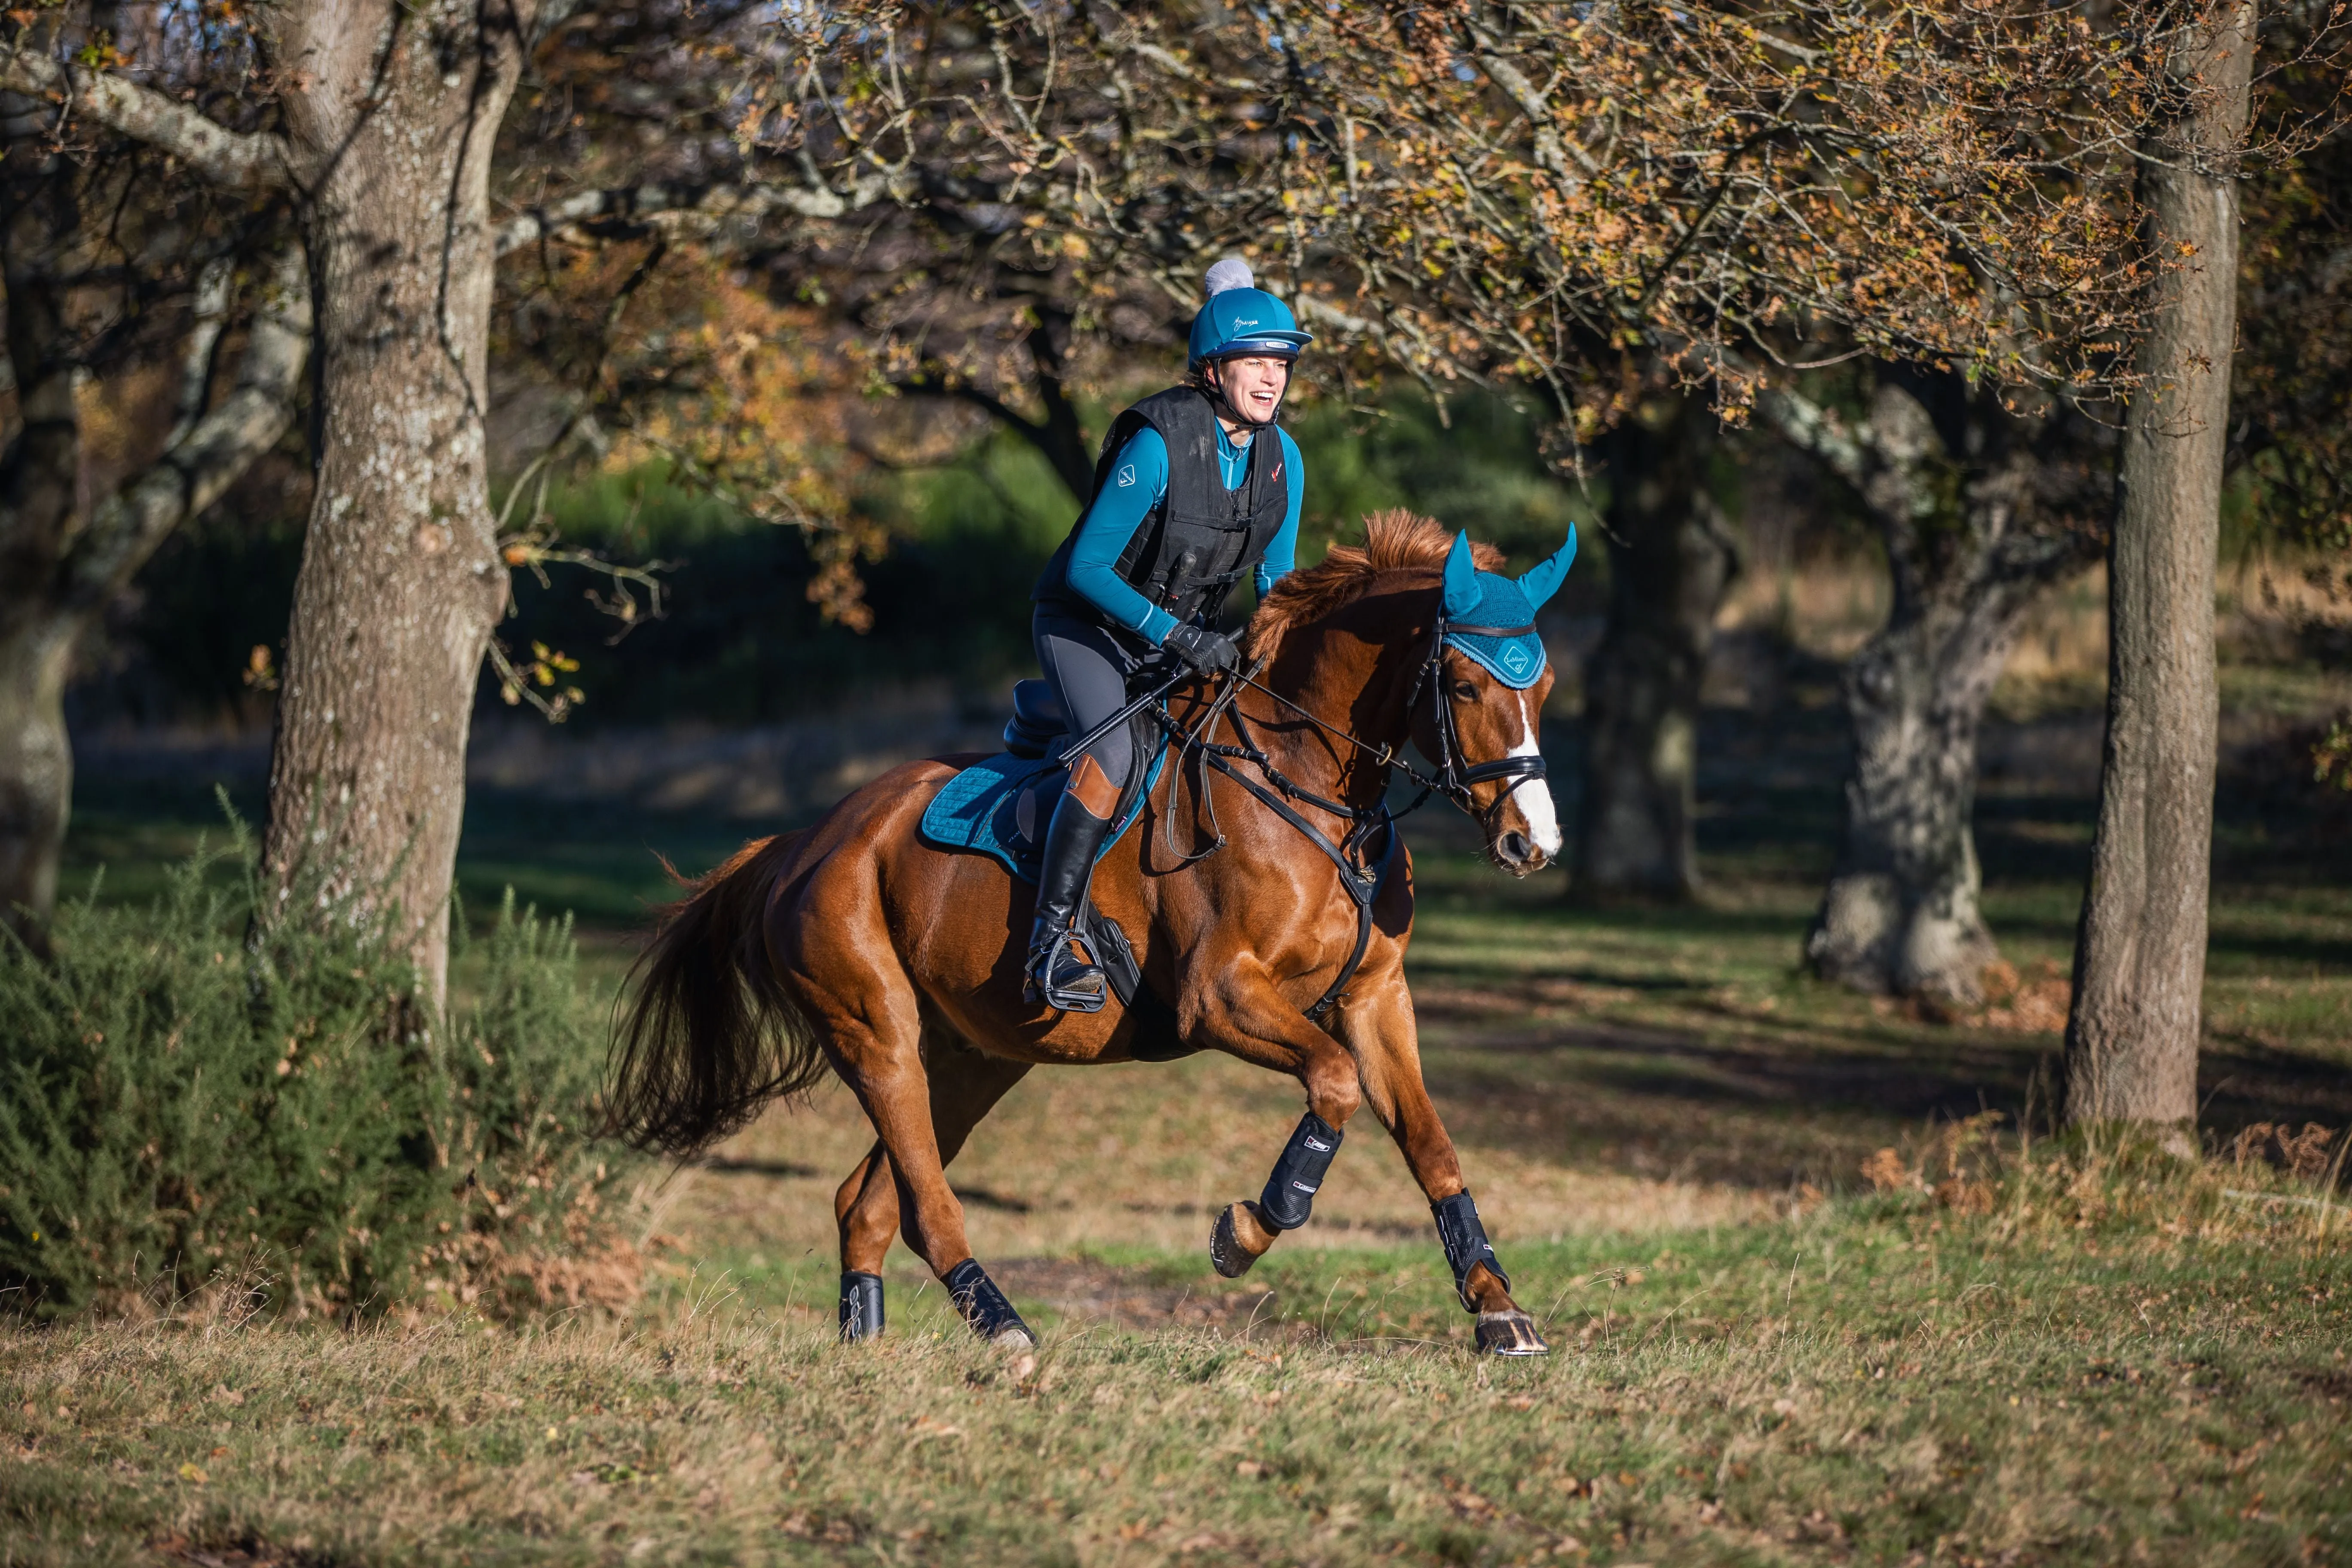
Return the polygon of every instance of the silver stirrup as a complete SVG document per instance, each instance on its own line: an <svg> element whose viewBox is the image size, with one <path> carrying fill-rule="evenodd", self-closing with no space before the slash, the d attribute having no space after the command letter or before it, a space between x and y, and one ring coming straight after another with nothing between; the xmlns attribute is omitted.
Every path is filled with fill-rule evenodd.
<svg viewBox="0 0 2352 1568"><path fill-rule="evenodd" d="M1090 1014L1102 1010L1108 993L1108 980L1099 965L1079 957L1078 936L1075 931L1063 931L1031 962L1025 990L1029 998L1061 1011ZM1069 953L1072 971L1062 971L1064 953Z"/></svg>

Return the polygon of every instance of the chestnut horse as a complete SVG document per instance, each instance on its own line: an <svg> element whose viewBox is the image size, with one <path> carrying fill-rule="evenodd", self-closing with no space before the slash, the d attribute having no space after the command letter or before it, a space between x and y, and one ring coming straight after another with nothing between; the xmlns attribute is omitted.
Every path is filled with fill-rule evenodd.
<svg viewBox="0 0 2352 1568"><path fill-rule="evenodd" d="M1031 1068L1166 1058L1210 1047L1299 1079L1307 1109L1259 1200L1231 1205L1216 1220L1211 1254L1221 1273L1237 1276L1307 1215L1348 1122L1365 1105L1393 1137L1427 1198L1480 1351L1535 1355L1547 1350L1483 1233L1454 1145L1425 1089L1403 963L1414 916L1409 862L1383 802L1407 739L1440 763L1435 786L1480 822L1491 860L1523 877L1558 853L1559 835L1537 750L1538 719L1552 680L1529 622L1571 558L1575 542L1517 583L1493 574L1500 553L1401 511L1370 518L1365 542L1283 578L1246 629L1257 680L1216 677L1181 686L1162 710L1178 738L1137 819L1096 868L1092 899L1129 937L1149 994L1094 1014L1058 1013L1024 1000L1023 945L1034 890L989 857L934 847L917 833L927 805L971 757L900 765L842 800L814 827L747 845L668 910L646 953L614 1047L614 1123L640 1142L686 1155L742 1125L769 1100L809 1089L829 1068L851 1088L878 1138L837 1191L845 1339L881 1331L880 1266L895 1232L932 1268L975 1331L990 1341L1032 1342L1029 1331L971 1255L960 1204L943 1173L978 1122ZM1215 853L1171 853L1168 840L1187 837Z"/></svg>

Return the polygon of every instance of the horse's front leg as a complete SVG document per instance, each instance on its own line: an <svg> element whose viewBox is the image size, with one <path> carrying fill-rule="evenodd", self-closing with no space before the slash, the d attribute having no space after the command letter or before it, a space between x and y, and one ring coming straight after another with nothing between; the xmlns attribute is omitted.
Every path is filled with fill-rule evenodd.
<svg viewBox="0 0 2352 1568"><path fill-rule="evenodd" d="M1282 997L1262 959L1254 952L1226 951L1206 961L1196 952L1192 981L1179 985L1191 1016L1179 1018L1184 1037L1299 1079L1307 1092L1307 1108L1256 1200L1234 1203L1219 1215L1210 1241L1213 1264L1224 1278L1239 1277L1269 1249L1281 1233L1307 1224L1314 1197L1338 1150L1347 1122L1362 1101L1356 1066L1345 1047L1318 1027Z"/></svg>
<svg viewBox="0 0 2352 1568"><path fill-rule="evenodd" d="M1359 1070L1363 1098L1391 1135L1429 1202L1462 1304L1476 1315L1475 1340L1478 1352L1508 1355L1541 1355L1549 1352L1531 1317L1517 1305L1463 1177L1456 1151L1427 1092L1418 1052L1417 1025L1400 963L1356 983L1341 1010L1339 1033Z"/></svg>

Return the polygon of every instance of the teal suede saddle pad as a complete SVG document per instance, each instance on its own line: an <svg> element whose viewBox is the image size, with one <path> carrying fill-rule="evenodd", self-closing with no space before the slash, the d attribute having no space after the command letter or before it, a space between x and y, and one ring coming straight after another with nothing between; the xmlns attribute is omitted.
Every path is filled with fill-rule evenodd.
<svg viewBox="0 0 2352 1568"><path fill-rule="evenodd" d="M921 839L938 848L991 856L1018 878L1034 883L1037 879L1045 830L1066 780L1066 770L1051 759L1021 756L1006 751L967 766L942 786L924 813L919 829ZM1165 737L1152 749L1141 788L1131 790L1112 831L1105 837L1097 861L1131 829L1167 760Z"/></svg>

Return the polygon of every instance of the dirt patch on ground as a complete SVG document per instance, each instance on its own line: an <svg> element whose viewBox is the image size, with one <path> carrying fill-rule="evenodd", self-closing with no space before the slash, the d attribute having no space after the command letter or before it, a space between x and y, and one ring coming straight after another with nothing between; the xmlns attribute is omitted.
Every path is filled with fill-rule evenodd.
<svg viewBox="0 0 2352 1568"><path fill-rule="evenodd" d="M1013 1258L989 1266L1001 1287L1015 1299L1048 1306L1073 1321L1101 1322L1129 1329L1209 1328L1240 1334L1275 1328L1275 1293L1244 1280L1170 1286L1154 1282L1150 1270L1120 1268L1082 1259Z"/></svg>
<svg viewBox="0 0 2352 1568"><path fill-rule="evenodd" d="M220 1541L197 1541L175 1532L149 1542L149 1550L164 1563L189 1565L193 1568L304 1568L331 1561L304 1551L277 1545L248 1535Z"/></svg>

